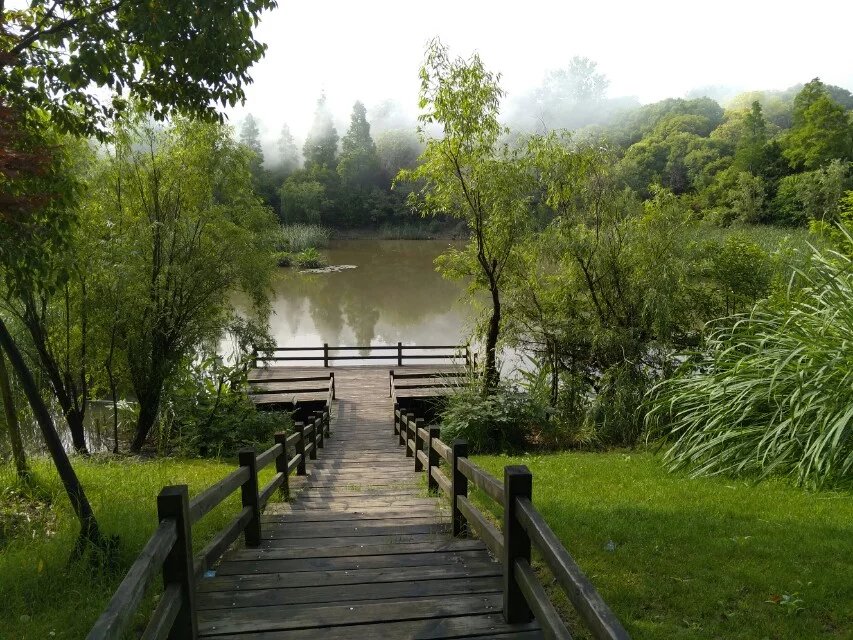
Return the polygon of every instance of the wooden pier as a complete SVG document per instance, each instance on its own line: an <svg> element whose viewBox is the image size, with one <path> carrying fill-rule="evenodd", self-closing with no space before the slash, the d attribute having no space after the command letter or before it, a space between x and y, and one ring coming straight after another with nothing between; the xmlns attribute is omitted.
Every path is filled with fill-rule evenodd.
<svg viewBox="0 0 853 640"><path fill-rule="evenodd" d="M572 639L531 561L534 548L594 639L629 640L629 636L532 503L532 476L526 467L506 467L502 483L468 459L466 442L444 443L430 413L433 399L468 380L462 369L447 365L406 365L404 372L383 366L318 367L268 366L251 371L252 398L262 407L293 409L297 421L293 432L276 434L275 445L263 452L241 450L237 469L190 500L186 486L165 487L157 498L159 524L88 636L88 640L109 640L126 634L150 584L161 573L165 589L141 636L144 640L210 638L234 640L343 639L545 638ZM192 526L230 495L239 489L243 508L200 552L193 556ZM469 483L503 510L503 522L497 525L468 495ZM266 486L258 486L258 471L273 464L276 472ZM269 502L278 489L290 495L286 503ZM241 533L245 543L233 545Z"/></svg>
<svg viewBox="0 0 853 640"><path fill-rule="evenodd" d="M336 639L351 638L540 638L536 622L508 626L502 618L502 569L480 540L452 538L446 504L428 495L422 477L414 472L411 458L405 457L392 430L393 403L388 393L388 368L366 366L334 368L337 397L330 437L306 476L291 479L292 502L270 506L263 518L261 547L230 551L224 556L213 577L198 582L198 624L201 637L250 638ZM287 369L295 377L308 377L312 369ZM282 371L270 368L263 373L271 377ZM439 367L406 367L432 372Z"/></svg>

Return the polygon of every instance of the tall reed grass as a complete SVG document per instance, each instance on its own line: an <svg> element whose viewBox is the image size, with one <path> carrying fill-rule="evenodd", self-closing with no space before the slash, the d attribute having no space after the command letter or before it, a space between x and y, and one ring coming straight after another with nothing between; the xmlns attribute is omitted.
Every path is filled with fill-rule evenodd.
<svg viewBox="0 0 853 640"><path fill-rule="evenodd" d="M319 225L301 224L293 224L281 226L279 245L279 250L294 253L298 253L311 248L317 249L326 248L329 244L331 236L331 231L327 228Z"/></svg>
<svg viewBox="0 0 853 640"><path fill-rule="evenodd" d="M658 385L652 392L652 406L648 419L669 441L664 457L673 469L690 469L694 475L712 474L789 475L799 484L817 486L850 482L853 469L853 260L853 238L846 233L846 253L813 249L809 266L797 270L783 299L760 301L749 315L719 320L709 332L705 350L687 362L676 376Z"/></svg>

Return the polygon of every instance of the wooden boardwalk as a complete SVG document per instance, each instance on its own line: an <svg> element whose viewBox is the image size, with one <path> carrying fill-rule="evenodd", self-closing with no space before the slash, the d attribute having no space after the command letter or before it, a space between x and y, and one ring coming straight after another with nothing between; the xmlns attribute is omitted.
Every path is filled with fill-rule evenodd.
<svg viewBox="0 0 853 640"><path fill-rule="evenodd" d="M202 637L245 639L300 639L491 638L542 638L537 623L507 625L502 616L502 570L479 540L451 538L448 517L444 502L427 495L422 475L414 473L412 458L407 458L392 431L393 409L388 393L388 367L334 367L337 394L329 438L304 477L291 477L292 500L285 504L270 504L263 519L263 539L259 549L236 548L226 553L213 576L199 581L197 599L199 630ZM326 368L274 368L275 375L314 376ZM440 367L404 367L411 372Z"/></svg>

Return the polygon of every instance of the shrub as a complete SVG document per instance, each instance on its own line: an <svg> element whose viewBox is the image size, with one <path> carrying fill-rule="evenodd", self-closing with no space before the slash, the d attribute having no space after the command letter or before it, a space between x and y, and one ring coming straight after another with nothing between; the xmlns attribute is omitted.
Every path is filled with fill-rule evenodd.
<svg viewBox="0 0 853 640"><path fill-rule="evenodd" d="M315 248L309 248L297 254L294 259L297 266L302 269L312 269L327 267L327 263L320 253Z"/></svg>
<svg viewBox="0 0 853 640"><path fill-rule="evenodd" d="M658 385L651 393L652 408L647 419L669 442L665 456L673 469L688 468L695 474L783 474L793 476L799 484L820 485L850 480L853 466L853 352L853 261L847 254L814 249L810 267L797 270L796 278L783 297L759 302L748 316L735 316L717 323L708 334L705 349L680 368L678 375ZM853 238L844 230L848 255L853 247Z"/></svg>
<svg viewBox="0 0 853 640"><path fill-rule="evenodd" d="M471 453L520 451L531 442L532 436L545 421L544 410L527 394L506 386L499 387L493 395L483 396L478 385L460 387L458 392L448 396L446 405L441 414L441 437L447 444L458 438L466 438Z"/></svg>
<svg viewBox="0 0 853 640"><path fill-rule="evenodd" d="M281 251L276 253L276 261L279 267L288 267L292 266L293 262L293 258L292 254L288 252Z"/></svg>
<svg viewBox="0 0 853 640"><path fill-rule="evenodd" d="M272 446L275 432L288 431L293 424L287 413L258 411L248 395L248 383L244 367L223 365L213 357L198 363L187 364L170 390L158 437L158 447L162 452L190 456L213 457L234 457L240 448L253 447L259 450Z"/></svg>

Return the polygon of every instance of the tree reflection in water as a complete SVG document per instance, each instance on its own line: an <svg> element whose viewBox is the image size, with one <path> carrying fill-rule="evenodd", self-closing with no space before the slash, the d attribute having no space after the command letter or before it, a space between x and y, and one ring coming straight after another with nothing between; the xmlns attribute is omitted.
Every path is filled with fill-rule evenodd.
<svg viewBox="0 0 853 640"><path fill-rule="evenodd" d="M465 300L467 294L462 283L444 280L435 270L434 259L449 245L448 241L347 240L334 242L325 253L330 264L353 264L358 268L333 273L303 274L291 269L283 270L276 282L272 305L274 312L271 322L273 336L279 346L339 345L360 346L371 344L394 344L398 341L411 344L449 344L466 342L472 328L474 312Z"/></svg>

